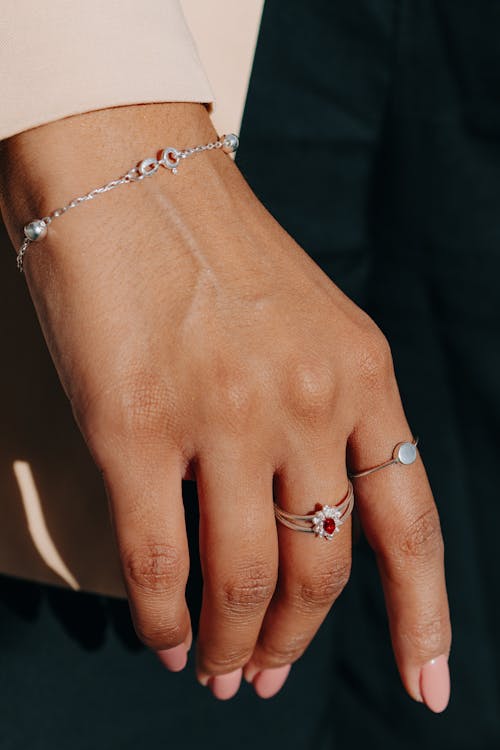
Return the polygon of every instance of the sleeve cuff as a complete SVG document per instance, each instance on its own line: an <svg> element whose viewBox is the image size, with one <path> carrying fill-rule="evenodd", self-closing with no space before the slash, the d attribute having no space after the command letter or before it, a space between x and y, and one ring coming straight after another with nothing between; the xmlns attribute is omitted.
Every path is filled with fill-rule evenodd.
<svg viewBox="0 0 500 750"><path fill-rule="evenodd" d="M169 101L191 101L204 103L210 112L214 109L215 98L178 0L87 0L83 3L52 0L48 3L40 3L36 0L4 0L0 25L0 93L2 100L0 115L0 140L60 118L98 109L130 104Z"/></svg>

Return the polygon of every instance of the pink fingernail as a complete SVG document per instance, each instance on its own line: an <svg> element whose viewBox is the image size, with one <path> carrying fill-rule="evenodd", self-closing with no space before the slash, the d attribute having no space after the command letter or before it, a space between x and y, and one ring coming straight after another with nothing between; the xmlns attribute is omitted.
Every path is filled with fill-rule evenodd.
<svg viewBox="0 0 500 750"><path fill-rule="evenodd" d="M221 700L226 700L234 696L238 691L241 681L242 673L242 669L240 668L228 674L214 676L209 679L208 684L211 689L214 696Z"/></svg>
<svg viewBox="0 0 500 750"><path fill-rule="evenodd" d="M291 668L291 664L277 668L267 669L263 670L256 675L253 681L253 685L256 693L262 698L269 698L275 695L283 686L287 678Z"/></svg>
<svg viewBox="0 0 500 750"><path fill-rule="evenodd" d="M173 672L181 671L186 666L187 660L187 649L184 643L175 647L156 651L157 656L167 669Z"/></svg>
<svg viewBox="0 0 500 750"><path fill-rule="evenodd" d="M443 711L448 704L450 695L450 677L447 657L442 655L429 661L422 667L420 675L420 690L424 701L428 708L434 712L439 713Z"/></svg>
<svg viewBox="0 0 500 750"><path fill-rule="evenodd" d="M244 666L243 671L243 676L246 681L251 684L255 676L261 671L259 667L253 665L249 662Z"/></svg>

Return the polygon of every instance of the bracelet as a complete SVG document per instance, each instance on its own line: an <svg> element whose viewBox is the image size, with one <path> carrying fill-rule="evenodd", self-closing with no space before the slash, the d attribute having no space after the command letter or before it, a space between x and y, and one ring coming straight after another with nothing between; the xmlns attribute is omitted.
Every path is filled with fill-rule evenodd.
<svg viewBox="0 0 500 750"><path fill-rule="evenodd" d="M46 236L48 227L52 221L71 209L76 207L100 194L110 191L120 185L139 181L157 172L161 165L173 174L177 174L179 165L182 160L194 154L215 149L221 149L226 153L235 152L239 145L239 137L232 133L219 136L217 141L181 150L171 147L163 148L160 159L150 158L144 159L131 169L123 176L109 182L105 185L94 189L84 195L74 199L66 205L53 211L50 215L31 221L23 227L25 238L17 253L17 266L20 272L23 272L23 261L25 253L32 242L38 242Z"/></svg>

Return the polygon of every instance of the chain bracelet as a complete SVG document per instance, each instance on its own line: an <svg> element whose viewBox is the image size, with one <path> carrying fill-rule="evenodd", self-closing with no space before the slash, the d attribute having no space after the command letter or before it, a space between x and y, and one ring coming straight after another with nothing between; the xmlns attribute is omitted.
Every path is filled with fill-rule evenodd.
<svg viewBox="0 0 500 750"><path fill-rule="evenodd" d="M144 159L122 176L75 199L62 207L55 210L50 214L42 218L31 221L24 226L24 240L17 253L17 266L20 272L23 272L24 256L31 242L38 242L46 236L48 228L52 221L72 209L90 200L123 184L137 182L156 173L161 165L172 173L177 175L180 161L194 154L215 149L221 149L226 153L236 152L239 144L238 136L231 133L219 137L216 141L180 150L172 147L163 148L160 159L148 158Z"/></svg>

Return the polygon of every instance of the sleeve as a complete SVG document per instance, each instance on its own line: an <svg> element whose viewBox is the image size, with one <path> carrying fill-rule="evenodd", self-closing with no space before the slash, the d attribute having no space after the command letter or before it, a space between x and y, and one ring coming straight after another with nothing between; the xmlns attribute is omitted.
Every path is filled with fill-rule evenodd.
<svg viewBox="0 0 500 750"><path fill-rule="evenodd" d="M0 141L20 132L64 117L97 109L129 104L168 101L192 101L204 103L211 112L214 105L214 95L183 14L179 0L49 0L2 0L0 23Z"/></svg>

